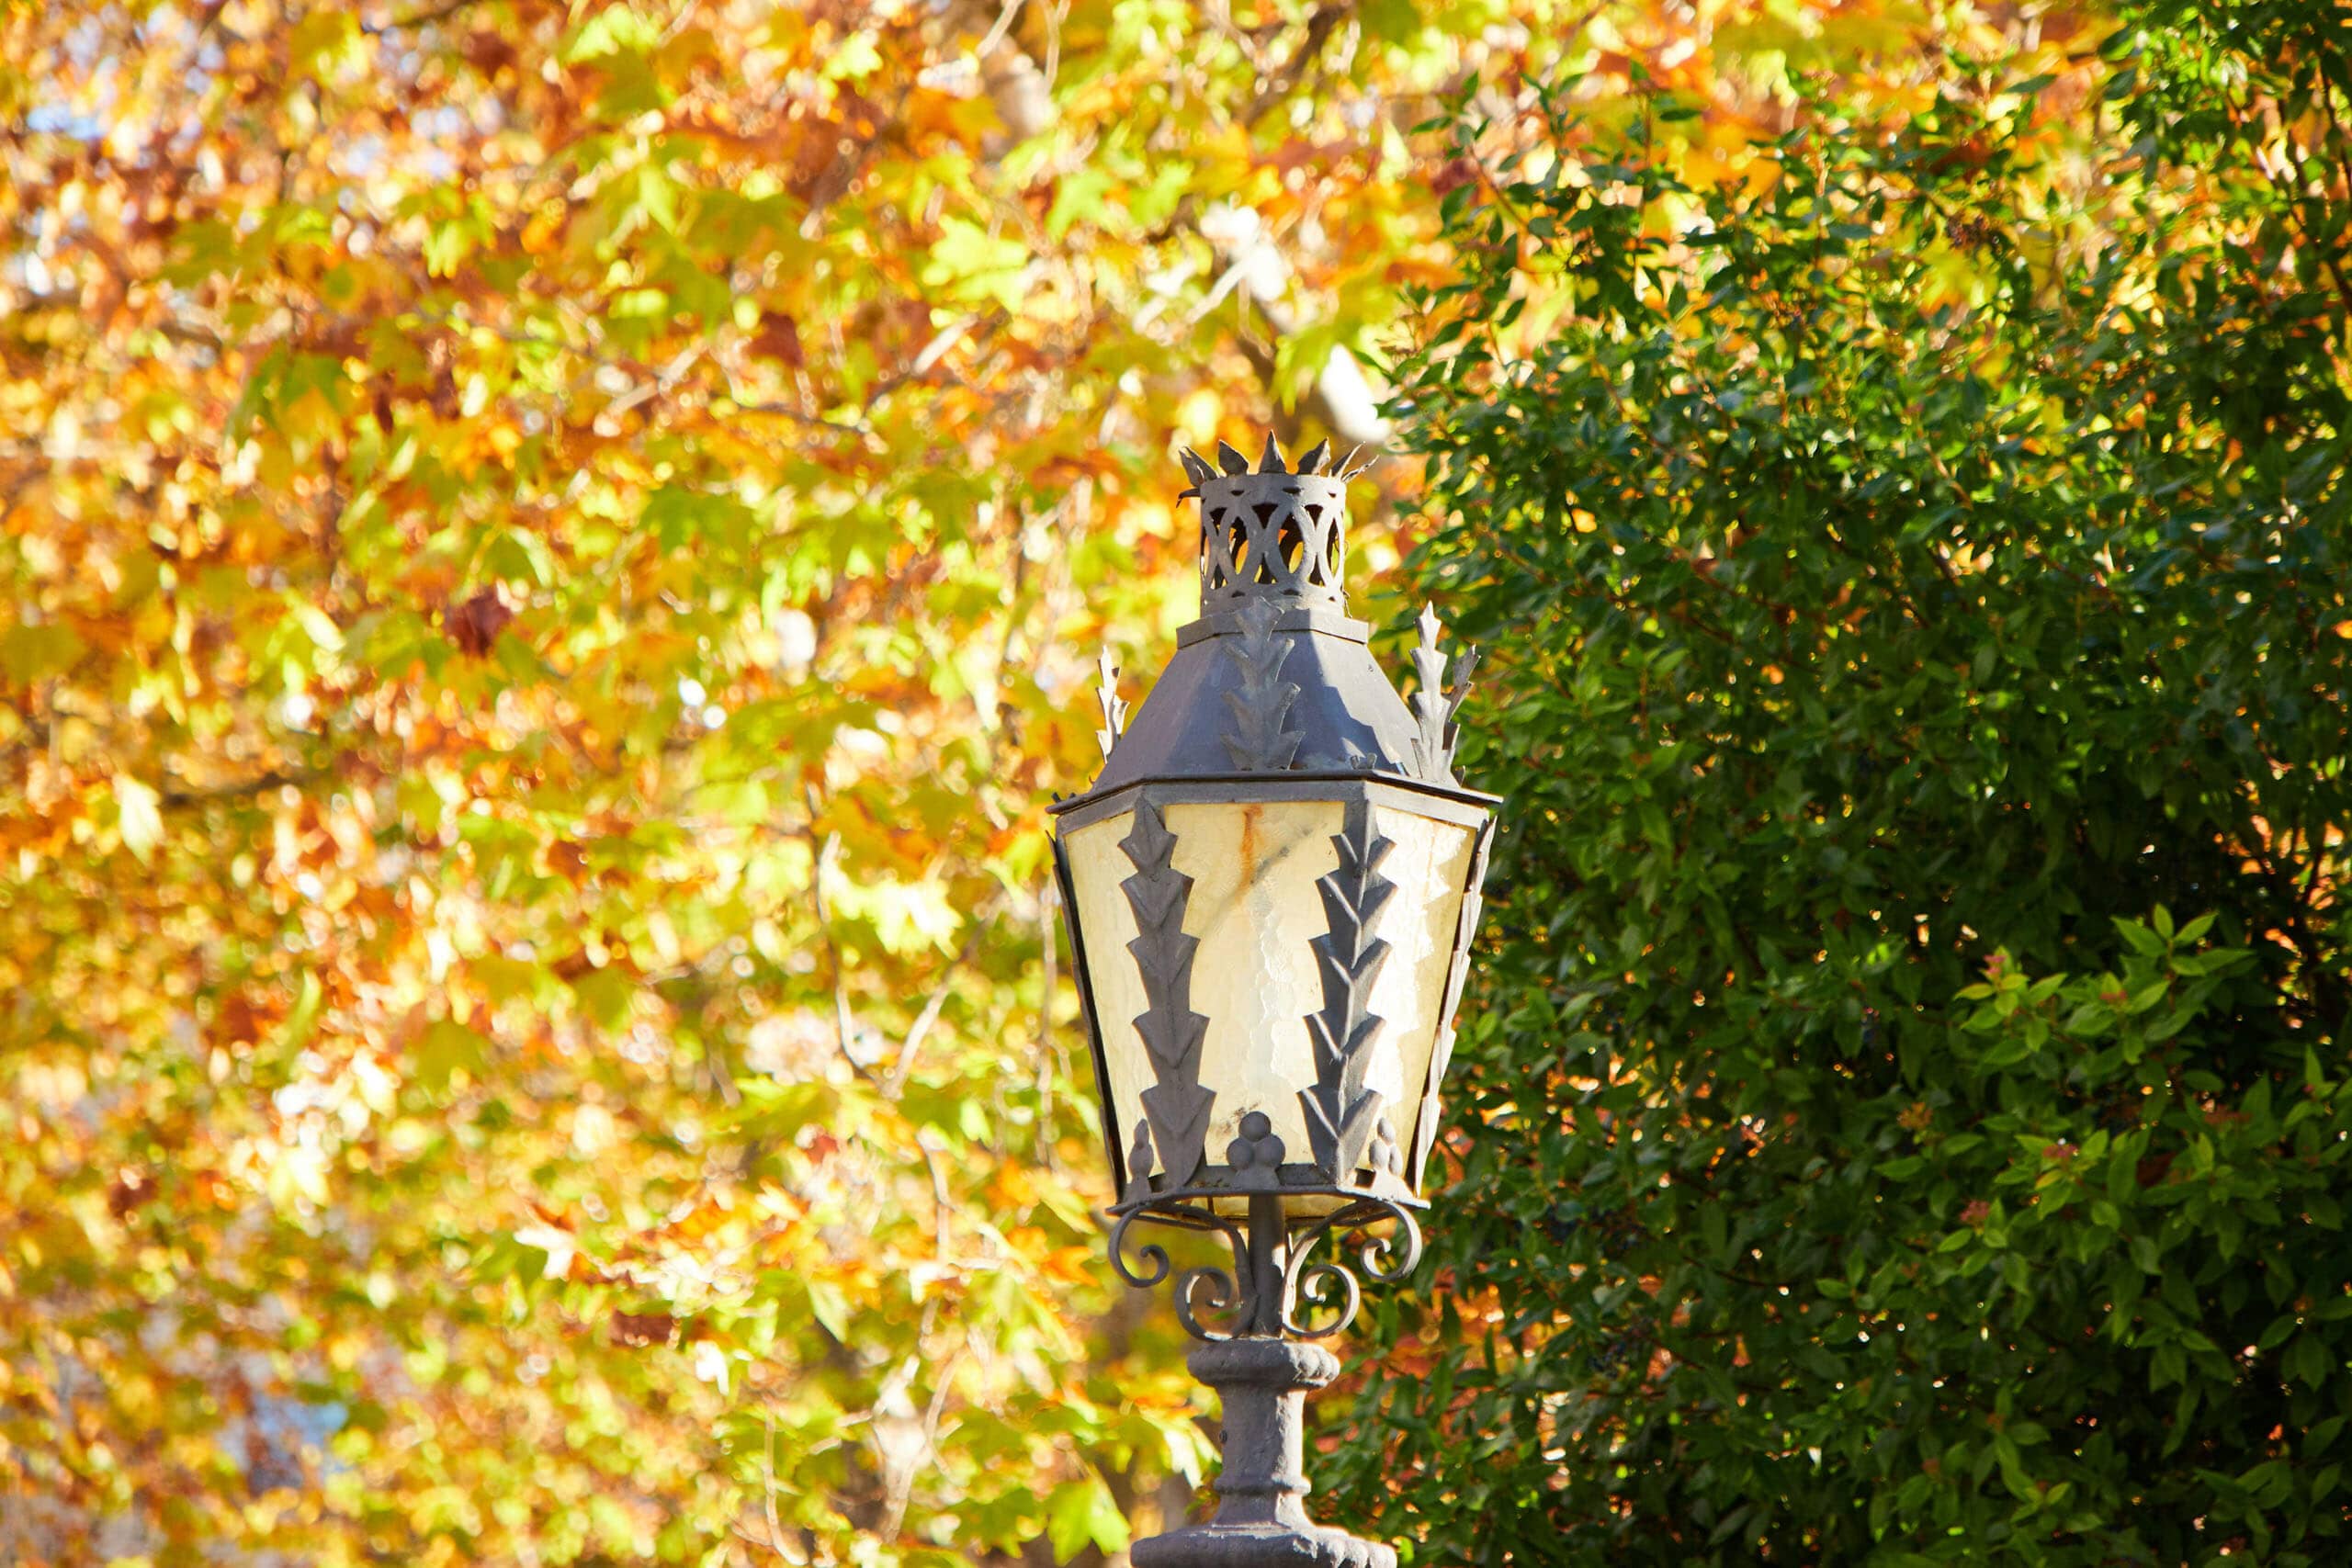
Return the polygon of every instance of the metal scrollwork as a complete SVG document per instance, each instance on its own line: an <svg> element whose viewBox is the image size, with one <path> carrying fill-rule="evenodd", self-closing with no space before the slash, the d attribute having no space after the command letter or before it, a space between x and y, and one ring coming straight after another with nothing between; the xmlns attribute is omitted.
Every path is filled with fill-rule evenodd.
<svg viewBox="0 0 2352 1568"><path fill-rule="evenodd" d="M1377 1284L1393 1284L1408 1277L1421 1257L1422 1237L1410 1211L1386 1200L1370 1196L1313 1224L1293 1239L1283 1285L1283 1326L1291 1333L1306 1339L1323 1338L1342 1331L1353 1321L1362 1302L1358 1269L1364 1279ZM1311 1261L1314 1250L1326 1237L1340 1232L1358 1243L1354 1269L1337 1258ZM1306 1322L1295 1304L1304 1300L1316 1308L1329 1304L1325 1288L1336 1285L1341 1294L1331 1322L1317 1325ZM1395 1229L1385 1235L1372 1234L1368 1227L1385 1221L1394 1222Z"/></svg>
<svg viewBox="0 0 2352 1568"><path fill-rule="evenodd" d="M1187 1332L1197 1339L1219 1343L1235 1337L1234 1333L1202 1325L1196 1314L1200 1309L1194 1296L1204 1283L1208 1286L1207 1311L1235 1314L1239 1321L1246 1321L1249 1303L1232 1273L1216 1266L1200 1266L1186 1270L1180 1276L1173 1293L1176 1314Z"/></svg>
<svg viewBox="0 0 2352 1568"><path fill-rule="evenodd" d="M1122 1280L1135 1288L1150 1289L1168 1278L1173 1265L1165 1248L1154 1243L1147 1243L1137 1249L1136 1257L1146 1271L1140 1272L1128 1262L1125 1253L1127 1230L1136 1219L1143 1216L1141 1210L1120 1215L1111 1232L1109 1250L1114 1268Z"/></svg>
<svg viewBox="0 0 2352 1568"><path fill-rule="evenodd" d="M1248 1239L1239 1227L1215 1215L1187 1207L1174 1211L1148 1204L1120 1214L1111 1233L1109 1251L1115 1272L1130 1286L1148 1290L1176 1275L1172 1292L1178 1317L1192 1337L1211 1342L1233 1338L1234 1333L1204 1323L1202 1313L1229 1316L1237 1325L1248 1323L1254 1298ZM1152 1242L1136 1247L1134 1264L1127 1257L1127 1230L1139 1218L1220 1235L1231 1250L1235 1267L1198 1266L1176 1271L1167 1249Z"/></svg>
<svg viewBox="0 0 2352 1568"><path fill-rule="evenodd" d="M1363 1284L1394 1284L1405 1279L1420 1260L1423 1238L1408 1203L1361 1190L1321 1190L1321 1195L1342 1200L1332 1213L1299 1222L1298 1228L1245 1226L1210 1205L1236 1194L1228 1190L1194 1189L1159 1195L1120 1209L1109 1240L1113 1263L1121 1279L1138 1288L1150 1288L1172 1279L1176 1313L1189 1335L1211 1342L1278 1332L1305 1340L1322 1340L1347 1329L1359 1313ZM1232 1252L1232 1268L1205 1264L1178 1270L1165 1249L1153 1243L1130 1249L1127 1230L1137 1220L1218 1235ZM1252 1204L1279 1202L1273 1193L1250 1194Z"/></svg>
<svg viewBox="0 0 2352 1568"><path fill-rule="evenodd" d="M1368 1279L1378 1284L1400 1284L1419 1263L1423 1241L1417 1223L1407 1210L1394 1211L1398 1229L1386 1236L1366 1235L1358 1254L1358 1262Z"/></svg>
<svg viewBox="0 0 2352 1568"><path fill-rule="evenodd" d="M1341 1263L1327 1259L1309 1263L1296 1270L1295 1279L1282 1321L1287 1333L1309 1341L1329 1337L1343 1331L1354 1319L1361 1304L1361 1288L1354 1275ZM1329 1321L1318 1325L1311 1323L1309 1313L1328 1307L1334 1312ZM1330 1302L1325 1286L1336 1286L1340 1295L1336 1304Z"/></svg>

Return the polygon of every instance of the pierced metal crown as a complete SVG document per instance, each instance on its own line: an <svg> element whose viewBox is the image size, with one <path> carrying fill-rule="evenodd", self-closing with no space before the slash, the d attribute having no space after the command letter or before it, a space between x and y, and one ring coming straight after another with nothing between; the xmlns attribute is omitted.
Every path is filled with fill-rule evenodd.
<svg viewBox="0 0 2352 1568"><path fill-rule="evenodd" d="M1242 452L1220 441L1216 466L1187 448L1179 457L1193 486L1181 494L1200 499L1203 516L1200 570L1203 616L1255 600L1271 599L1343 611L1347 480L1363 469L1348 468L1356 452L1333 464L1329 442L1318 442L1291 468L1271 432L1255 472Z"/></svg>

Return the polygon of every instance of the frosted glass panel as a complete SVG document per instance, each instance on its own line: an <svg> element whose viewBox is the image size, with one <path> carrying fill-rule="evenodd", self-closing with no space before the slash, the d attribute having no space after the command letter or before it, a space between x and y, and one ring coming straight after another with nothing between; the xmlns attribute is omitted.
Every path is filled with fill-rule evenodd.
<svg viewBox="0 0 2352 1568"><path fill-rule="evenodd" d="M1475 829L1390 807L1375 807L1372 815L1374 832L1394 843L1380 869L1398 888L1383 912L1377 932L1392 948L1372 990L1371 1010L1386 1021L1366 1084L1386 1095L1399 1145L1409 1155L1436 1036L1438 1020L1475 840Z"/></svg>
<svg viewBox="0 0 2352 1568"><path fill-rule="evenodd" d="M1209 1159L1221 1165L1245 1112L1263 1111L1294 1163L1312 1158L1297 1091L1314 1083L1315 1068L1305 1018L1322 1005L1312 940L1327 927L1316 882L1340 863L1332 838L1341 830L1344 807L1337 801L1170 806L1165 818L1177 838L1174 865L1195 879L1183 928L1201 942L1193 969L1193 1009L1208 1017L1201 1078L1217 1092L1208 1136Z"/></svg>
<svg viewBox="0 0 2352 1568"><path fill-rule="evenodd" d="M1197 940L1190 1007L1207 1019L1199 1081L1216 1092L1206 1145L1206 1163L1220 1166L1242 1115L1264 1111L1294 1163L1313 1157L1297 1094L1315 1081L1313 1057L1305 1019L1323 1006L1313 942L1328 926L1316 882L1340 863L1332 839L1344 829L1344 805L1330 800L1166 806L1162 818L1174 839L1172 866L1193 879L1182 929ZM1374 829L1395 845L1378 869L1397 889L1382 911L1377 932L1392 948L1372 991L1371 1008L1385 1020L1364 1080L1386 1097L1399 1145L1410 1150L1474 839L1474 830L1393 807L1374 807ZM1132 1148L1144 1090L1155 1082L1151 1062L1133 1022L1148 1002L1129 943L1137 936L1134 915L1121 885L1135 870L1120 845L1134 823L1130 813L1077 829L1067 840L1074 891L1105 1052L1114 1139L1123 1152Z"/></svg>
<svg viewBox="0 0 2352 1568"><path fill-rule="evenodd" d="M1080 930L1085 933L1087 964L1091 991L1089 1001L1102 1040L1109 1089L1107 1136L1124 1154L1131 1146L1140 1092L1154 1081L1148 1055L1131 1022L1148 1006L1139 974L1125 944L1136 937L1136 921L1119 884L1135 870L1119 845L1134 823L1131 812L1101 820L1070 832L1065 840Z"/></svg>

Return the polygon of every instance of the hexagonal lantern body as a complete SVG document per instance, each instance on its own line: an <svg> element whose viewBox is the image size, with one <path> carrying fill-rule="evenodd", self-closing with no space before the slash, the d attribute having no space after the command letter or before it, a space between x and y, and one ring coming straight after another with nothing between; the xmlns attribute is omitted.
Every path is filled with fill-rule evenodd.
<svg viewBox="0 0 2352 1568"><path fill-rule="evenodd" d="M1202 617L1180 634L1178 650L1124 734L1115 693L1103 693L1108 759L1091 788L1055 806L1062 892L1090 1026L1118 1212L1182 1223L1244 1215L1252 1195L1276 1194L1290 1224L1419 1204L1487 855L1494 797L1463 788L1453 775L1453 716L1464 682L1445 685L1435 620L1424 613L1414 705L1397 696L1343 605L1345 474L1325 470L1321 446L1289 471L1271 438L1258 469L1224 446L1221 472L1185 454L1203 512Z"/></svg>

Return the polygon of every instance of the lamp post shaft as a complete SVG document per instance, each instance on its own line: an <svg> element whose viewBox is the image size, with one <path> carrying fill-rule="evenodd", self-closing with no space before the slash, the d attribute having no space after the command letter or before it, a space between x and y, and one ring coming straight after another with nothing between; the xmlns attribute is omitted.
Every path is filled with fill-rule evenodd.
<svg viewBox="0 0 2352 1568"><path fill-rule="evenodd" d="M1283 1334L1283 1279L1289 1258L1289 1236L1280 1195L1272 1192L1256 1192L1250 1196L1248 1206L1248 1238L1249 1299L1251 1310L1247 1334L1279 1337Z"/></svg>
<svg viewBox="0 0 2352 1568"><path fill-rule="evenodd" d="M1136 1568L1396 1568L1394 1549L1310 1522L1302 1501L1312 1486L1304 1471L1304 1397L1331 1382L1341 1370L1336 1358L1317 1345L1285 1337L1282 1318L1289 1240L1278 1193L1250 1196L1247 1226L1250 1311L1245 1333L1201 1345L1187 1357L1188 1370L1221 1396L1223 1467L1214 1485L1220 1504L1215 1519L1136 1542L1131 1553Z"/></svg>

